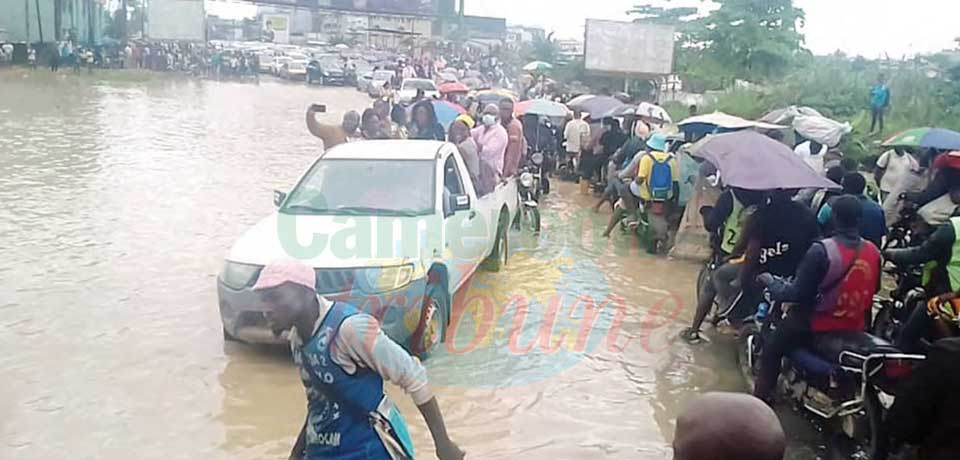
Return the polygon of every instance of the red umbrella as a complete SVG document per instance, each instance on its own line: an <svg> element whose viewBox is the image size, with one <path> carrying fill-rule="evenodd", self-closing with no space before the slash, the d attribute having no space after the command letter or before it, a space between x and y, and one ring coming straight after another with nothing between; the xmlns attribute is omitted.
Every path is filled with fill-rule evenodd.
<svg viewBox="0 0 960 460"><path fill-rule="evenodd" d="M468 87L462 83L458 82L450 82L439 85L439 91L441 94L456 93L466 93L470 91Z"/></svg>

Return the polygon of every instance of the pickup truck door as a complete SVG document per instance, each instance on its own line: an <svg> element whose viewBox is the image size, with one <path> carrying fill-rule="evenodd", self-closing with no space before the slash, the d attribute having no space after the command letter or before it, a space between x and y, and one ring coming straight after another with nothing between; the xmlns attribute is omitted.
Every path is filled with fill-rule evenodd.
<svg viewBox="0 0 960 460"><path fill-rule="evenodd" d="M442 173L443 185L441 192L443 196L444 234L444 258L450 274L450 286L452 291L460 286L477 267L486 255L485 251L488 245L487 229L470 179L462 159L455 152L448 152L443 161L443 169ZM453 212L449 202L451 196L465 196L469 199L470 209Z"/></svg>

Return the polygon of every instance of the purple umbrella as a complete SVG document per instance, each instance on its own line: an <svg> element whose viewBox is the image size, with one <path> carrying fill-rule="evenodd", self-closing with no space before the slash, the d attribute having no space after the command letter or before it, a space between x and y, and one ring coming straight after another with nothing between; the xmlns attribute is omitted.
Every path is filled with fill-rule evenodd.
<svg viewBox="0 0 960 460"><path fill-rule="evenodd" d="M754 190L821 188L840 188L838 185L811 169L804 161L785 145L757 132L749 130L710 136L692 147L691 153L706 160L718 168L724 185Z"/></svg>
<svg viewBox="0 0 960 460"><path fill-rule="evenodd" d="M614 116L615 112L623 108L625 104L615 98L608 96L580 96L570 101L567 105L572 109L578 109L584 112L589 113L591 118L596 120L602 118Z"/></svg>

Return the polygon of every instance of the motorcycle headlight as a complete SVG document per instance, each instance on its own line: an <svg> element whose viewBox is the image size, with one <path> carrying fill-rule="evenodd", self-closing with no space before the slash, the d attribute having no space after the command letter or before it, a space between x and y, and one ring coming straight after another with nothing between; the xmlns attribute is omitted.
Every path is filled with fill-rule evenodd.
<svg viewBox="0 0 960 460"><path fill-rule="evenodd" d="M531 160L533 164L538 165L538 166L542 164L544 158L543 153L537 152L533 154L532 153Z"/></svg>
<svg viewBox="0 0 960 460"><path fill-rule="evenodd" d="M263 267L258 265L244 264L226 261L220 275L221 281L227 286L233 289L239 290L251 286Z"/></svg>
<svg viewBox="0 0 960 460"><path fill-rule="evenodd" d="M526 188L532 187L533 183L533 176L530 172L525 172L521 174L520 178L520 182L523 187L528 187Z"/></svg>
<svg viewBox="0 0 960 460"><path fill-rule="evenodd" d="M401 288L407 285L412 281L414 269L412 264L398 266L370 268L358 270L358 274L357 278L361 289L368 293L376 293L394 290Z"/></svg>

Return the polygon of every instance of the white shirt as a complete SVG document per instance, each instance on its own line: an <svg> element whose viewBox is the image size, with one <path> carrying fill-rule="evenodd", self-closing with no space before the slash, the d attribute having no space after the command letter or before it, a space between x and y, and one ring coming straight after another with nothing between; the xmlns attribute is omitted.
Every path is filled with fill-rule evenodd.
<svg viewBox="0 0 960 460"><path fill-rule="evenodd" d="M415 404L419 406L430 400L433 396L427 380L427 373L421 363L409 355L401 346L385 335L376 319L368 314L360 313L344 320L335 338L335 346L331 348L331 359L348 374L355 374L359 367L369 368L378 374L386 381L391 382L405 390L412 398ZM332 304L318 295L319 315L312 334L317 332ZM291 349L301 348L304 344L295 328L289 334Z"/></svg>
<svg viewBox="0 0 960 460"><path fill-rule="evenodd" d="M572 153L580 153L583 146L590 137L590 129L589 124L582 120L575 119L568 122L564 130L564 138L566 142L566 151Z"/></svg>
<svg viewBox="0 0 960 460"><path fill-rule="evenodd" d="M879 185L881 190L885 192L892 192L908 173L915 172L919 170L919 163L909 152L899 156L894 150L888 150L881 155L876 163L877 167L885 170Z"/></svg>
<svg viewBox="0 0 960 460"><path fill-rule="evenodd" d="M824 156L828 150L827 146L822 145L820 151L815 153L811 151L811 141L807 141L800 144L795 148L794 152L803 159L806 164L819 174L825 174L824 165Z"/></svg>

